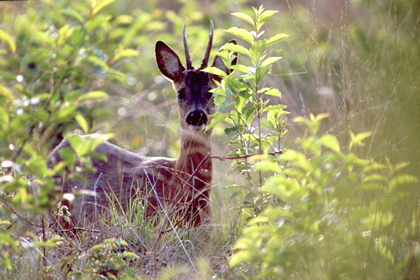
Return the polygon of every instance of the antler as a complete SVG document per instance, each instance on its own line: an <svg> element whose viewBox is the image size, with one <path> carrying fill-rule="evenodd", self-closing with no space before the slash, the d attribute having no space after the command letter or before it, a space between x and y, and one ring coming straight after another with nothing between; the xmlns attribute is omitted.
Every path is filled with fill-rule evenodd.
<svg viewBox="0 0 420 280"><path fill-rule="evenodd" d="M186 35L186 24L184 24L182 32L183 36L184 49L185 53L186 62L187 66L187 70L193 69L193 68L190 55L189 53L187 40Z"/></svg>
<svg viewBox="0 0 420 280"><path fill-rule="evenodd" d="M199 69L203 69L207 67L210 54L212 46L214 29L214 25L211 19L210 22L210 30L209 39L206 51L202 61L202 63ZM187 66L187 70L189 70L193 69L191 58L189 52L187 40L186 35L186 24L184 24L182 32L183 36L184 49L185 53L186 62Z"/></svg>
<svg viewBox="0 0 420 280"><path fill-rule="evenodd" d="M207 67L210 54L210 53L212 46L213 38L214 26L212 20L210 20L210 31L208 44L205 55L202 61L202 63L200 67L200 69L203 69Z"/></svg>

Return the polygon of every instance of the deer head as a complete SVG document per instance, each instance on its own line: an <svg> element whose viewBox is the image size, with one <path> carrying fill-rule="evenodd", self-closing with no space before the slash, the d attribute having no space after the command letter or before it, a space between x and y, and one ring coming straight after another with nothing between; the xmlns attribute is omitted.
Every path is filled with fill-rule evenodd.
<svg viewBox="0 0 420 280"><path fill-rule="evenodd" d="M212 45L214 27L212 22L210 22L210 32L209 39L205 54L200 67L196 68L193 67L188 49L185 24L183 30L183 38L186 62L186 67L183 66L178 56L168 45L161 41L157 41L155 51L157 64L162 74L167 78L171 80L178 95L177 99L179 107L181 126L182 130L188 128L196 132L200 132L204 133L206 125L209 123L209 116L215 112L215 105L213 101L213 95L210 90L216 87L215 80L220 82L220 77L203 71L202 70L207 67ZM218 68L228 74L230 71L219 56L215 56L212 66ZM237 61L236 56L231 65L235 65Z"/></svg>

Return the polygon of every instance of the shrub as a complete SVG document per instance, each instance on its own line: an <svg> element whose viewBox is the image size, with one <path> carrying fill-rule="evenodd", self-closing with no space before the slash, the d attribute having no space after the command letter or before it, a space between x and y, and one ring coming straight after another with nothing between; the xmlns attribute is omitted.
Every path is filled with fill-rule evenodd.
<svg viewBox="0 0 420 280"><path fill-rule="evenodd" d="M371 133L352 134L347 153L344 152L335 136L329 134L317 135L321 120L327 116L323 114L316 116L310 115L309 119L298 117L294 121L306 126L308 133L298 140L301 150L287 150L281 157L282 165L277 165L270 158L260 162L253 170L273 173L263 184L261 191L272 196L272 203L257 216L250 220L241 237L234 246L236 250L229 262L247 279L255 277L265 279L362 279L400 279L406 277L413 280L417 272L410 264L418 256L415 239L419 224L418 212L407 209L406 199L411 194L403 187L408 184L419 183L417 178L402 171L408 164L404 162L394 165L390 163L381 164L372 159L367 159L357 156L356 150Z"/></svg>
<svg viewBox="0 0 420 280"><path fill-rule="evenodd" d="M86 1L77 3L42 1L24 5L28 13L20 14L13 10L14 5L4 6L4 22L8 24L0 31L1 53L0 63L2 67L0 75L0 159L1 167L0 180L1 184L0 193L1 202L0 213L0 246L5 248L0 255L1 265L11 270L12 266L6 247L17 248L20 240L12 236L10 229L14 227L15 232L25 233L27 226L44 229L47 225L38 217L33 220L35 213L45 214L46 210L53 208L56 201L53 175L74 164L77 159L88 158L94 149L104 139L98 138L91 138L82 143L76 140L71 142L77 154L68 152L63 155L66 159L64 164L57 165L53 170L48 169L45 161L47 153L62 140L64 134L70 131L78 133L88 133L96 130L94 119L98 108L109 95L103 90L105 82L117 81L121 83L127 81L127 75L119 71L124 59L139 56L138 51L131 48L129 43L107 44L106 39L112 36L121 36L121 26L125 24L120 17L110 24L111 16L102 12L114 1ZM135 34L125 38L129 42Z"/></svg>
<svg viewBox="0 0 420 280"><path fill-rule="evenodd" d="M298 150L281 150L281 137L287 132L285 128L285 106L275 104L281 93L275 88L262 86L265 78L270 75L270 66L281 58L269 56L267 47L288 36L284 34L276 34L268 39L263 39L263 24L277 11L265 10L262 6L254 11L254 18L244 13L232 14L253 27L251 31L236 27L226 30L250 44L249 48L231 44L225 45L223 49L240 53L252 66L241 64L232 67L242 74L237 80L227 76L221 88L215 90L217 103L222 110L229 111L214 114L213 124L224 121L230 126L224 131L235 137L228 143L236 146L228 158L234 160L233 170L247 175L247 183L240 187L243 194L242 209L244 216L248 221L242 237L236 241L230 265L246 279L288 279L325 278L336 279L385 278L415 277L417 270L411 270L418 258L415 239L418 234L418 211L410 211L411 204L407 199L414 184L418 183L418 178L403 172L409 163L392 164L389 159L384 165L372 159L359 156L357 152L371 133L350 134L348 147L342 148L337 137L330 134L319 135L320 127L327 114L312 115L308 118L298 117L293 120L306 127L306 133L297 140Z"/></svg>

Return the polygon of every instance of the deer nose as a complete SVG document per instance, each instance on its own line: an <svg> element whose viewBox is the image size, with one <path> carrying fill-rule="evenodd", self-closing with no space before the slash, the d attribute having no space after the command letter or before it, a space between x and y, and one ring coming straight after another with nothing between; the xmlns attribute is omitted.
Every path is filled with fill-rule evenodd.
<svg viewBox="0 0 420 280"><path fill-rule="evenodd" d="M206 124L208 120L208 118L205 112L201 110L196 110L189 113L186 118L186 121L189 126L202 126Z"/></svg>

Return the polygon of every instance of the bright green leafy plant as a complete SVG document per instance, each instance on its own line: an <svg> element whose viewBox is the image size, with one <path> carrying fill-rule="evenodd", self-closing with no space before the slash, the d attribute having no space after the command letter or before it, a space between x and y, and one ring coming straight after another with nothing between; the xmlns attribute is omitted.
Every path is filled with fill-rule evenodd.
<svg viewBox="0 0 420 280"><path fill-rule="evenodd" d="M119 238L114 238L110 239L107 239L100 243L85 249L86 253L82 256L75 251L72 252L62 259L60 269L61 269L61 273L65 278L74 277L77 279L96 278L117 279L135 279L134 269L129 267L129 262L139 258L136 254L126 250L128 243Z"/></svg>
<svg viewBox="0 0 420 280"><path fill-rule="evenodd" d="M9 23L0 33L0 42L5 42L0 52L0 140L0 245L2 249L0 255L1 266L11 270L12 264L8 256L9 249L14 250L19 247L19 238L14 238L11 232L24 232L27 227L33 227L45 233L46 224L39 217L32 219L35 214L45 214L48 209L53 209L56 201L53 175L73 167L76 161L89 161L89 156L97 156L92 151L108 136L81 138L69 136L73 151L69 149L62 154L64 161L51 169L47 168L46 159L48 154L63 138L67 132L89 133L95 130L94 118L96 110L109 96L104 90L105 82L117 81L121 83L127 80L127 75L120 71L124 58L137 57L140 53L130 47L130 43L117 45L106 44L104 37L116 36L122 23L117 20L110 26L110 16L103 12L113 1L91 1L69 5L66 1L58 3L45 1L25 4L28 13L16 15L11 6L3 6L2 16L5 23Z"/></svg>
<svg viewBox="0 0 420 280"><path fill-rule="evenodd" d="M419 183L417 178L404 172L407 162L394 165L389 162L385 165L370 159L359 157L356 152L357 147L361 146L370 133L352 134L346 153L340 145L336 137L330 134L318 135L320 123L328 115L323 114L316 116L310 115L309 119L298 117L294 121L306 126L308 133L298 140L300 150L287 150L281 157L282 165L276 165L269 159L256 166L256 170L274 172L264 183L260 191L272 195L273 203L249 222L241 237L233 247L237 250L230 260L230 264L243 274L245 279L288 279L292 278L303 279L371 279L391 277L397 279L404 276L417 249L414 239L419 224L417 213L404 211L409 216L401 217L401 207L409 193L404 189L405 185Z"/></svg>
<svg viewBox="0 0 420 280"><path fill-rule="evenodd" d="M222 121L231 125L225 131L229 134L235 134L234 140L230 142L239 148L231 155L247 155L251 153L260 153L270 151L278 151L281 137L285 132L285 123L283 117L287 114L285 105L270 105L270 97L280 97L281 93L275 87L263 87L263 79L269 75L272 64L282 58L269 55L268 47L288 37L286 34L277 34L267 39L261 39L265 32L262 28L264 24L277 11L267 10L262 6L256 10L254 7L255 19L243 13L233 13L232 15L246 22L252 26L252 32L242 28L232 27L227 32L244 40L249 46L248 48L231 43L224 45L222 49L240 54L242 60L250 61L251 66L240 64L230 67L241 74L240 79L226 79L221 88L214 90L216 96L215 101L221 110L232 110L227 113L216 113L209 128ZM226 52L220 53L226 64L230 65L229 57ZM263 118L264 113L268 116ZM212 67L209 71L215 70Z"/></svg>
<svg viewBox="0 0 420 280"><path fill-rule="evenodd" d="M385 164L361 157L357 152L371 133L351 134L348 147L343 148L336 137L330 134L319 135L322 120L326 118L326 114L312 115L308 118L297 117L294 121L307 127L307 133L297 141L300 150L282 150L280 141L285 132L285 105L272 105L281 92L272 87L262 86L265 78L269 76L271 65L281 57L270 57L267 47L288 36L284 34L278 34L263 40L263 25L275 12L259 8L254 10L254 17L239 12L232 15L251 25L252 31L235 27L226 31L245 41L249 48L234 44L227 44L222 49L241 54L241 64L231 67L242 75L237 79L230 76L226 78L219 89L215 90L217 103L223 112L214 115L213 125L220 122L228 123L226 133L234 136L230 143L237 147L228 158L234 160L233 169L247 175L247 182L239 188L243 196L242 211L248 222L241 238L235 243L230 265L246 279L302 279L311 278L326 279L382 278L392 275L396 278L415 275L411 268L418 254L415 239L418 229L418 213L400 209L409 194L407 186L418 183L418 178L403 172L408 163L393 164L389 161ZM229 63L228 54L221 54L225 61ZM244 58L253 66L245 66ZM402 217L401 212L409 214Z"/></svg>
<svg viewBox="0 0 420 280"><path fill-rule="evenodd" d="M233 13L232 15L240 19L251 26L251 30L235 27L230 28L225 31L245 41L246 48L240 44L228 43L221 48L222 50L219 54L227 65L230 65L230 59L229 52L239 53L240 63L230 67L238 73L239 79L228 75L223 81L220 87L214 90L216 103L221 111L213 115L213 119L209 127L210 128L219 123L223 122L228 125L224 132L232 138L227 142L235 148L228 154L233 161L234 171L245 174L249 183L243 186L241 192L244 197L243 208L250 211L250 217L261 210L267 201L264 197L254 191L263 181L263 174L250 171L261 160L253 155L271 154L274 161L277 155L281 154L281 143L282 137L287 131L285 127L286 123L285 117L288 113L285 105L279 104L280 92L277 88L266 85L265 78L270 77L272 65L282 58L278 56L271 56L270 48L275 44L285 39L289 36L283 33L274 35L268 38L264 38L266 33L263 27L267 20L278 11L266 10L262 5L258 8L253 8L254 18L244 13ZM218 71L214 67L207 71ZM257 184L251 181L256 177Z"/></svg>

